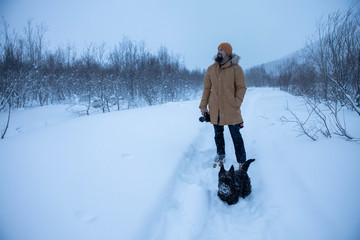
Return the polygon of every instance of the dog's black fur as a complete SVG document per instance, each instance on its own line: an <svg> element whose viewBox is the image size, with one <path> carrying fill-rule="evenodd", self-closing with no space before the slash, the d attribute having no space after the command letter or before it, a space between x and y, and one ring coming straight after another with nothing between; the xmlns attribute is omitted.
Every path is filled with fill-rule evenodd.
<svg viewBox="0 0 360 240"><path fill-rule="evenodd" d="M229 171L225 170L224 166L221 167L219 174L218 191L218 195L221 200L231 205L237 203L240 197L244 198L251 193L251 182L247 172L250 164L256 160L254 159L248 159L243 165L241 170L234 170L234 166L232 165Z"/></svg>

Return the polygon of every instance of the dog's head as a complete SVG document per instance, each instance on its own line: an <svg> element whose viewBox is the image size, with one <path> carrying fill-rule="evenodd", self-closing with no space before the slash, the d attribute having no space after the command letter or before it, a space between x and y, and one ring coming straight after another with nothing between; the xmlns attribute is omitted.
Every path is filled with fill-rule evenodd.
<svg viewBox="0 0 360 240"><path fill-rule="evenodd" d="M251 159L246 161L243 165L241 170L235 170L233 165L227 172L222 165L219 172L218 193L219 198L223 201L229 204L233 204L237 203L240 197L244 198L251 193L251 182L249 177L247 173L249 166L255 159Z"/></svg>
<svg viewBox="0 0 360 240"><path fill-rule="evenodd" d="M230 170L228 171L225 170L224 166L222 166L219 173L218 191L218 195L222 200L227 202L230 204L239 196L236 188L235 181L235 173L234 166L231 166Z"/></svg>

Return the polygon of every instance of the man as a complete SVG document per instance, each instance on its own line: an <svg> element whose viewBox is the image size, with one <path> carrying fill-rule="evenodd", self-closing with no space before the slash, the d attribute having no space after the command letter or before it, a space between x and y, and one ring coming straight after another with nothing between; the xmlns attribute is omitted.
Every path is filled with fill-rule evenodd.
<svg viewBox="0 0 360 240"><path fill-rule="evenodd" d="M217 157L216 161L219 161L221 166L225 155L224 126L227 124L234 144L236 158L240 169L246 160L246 155L243 140L239 129L243 127L243 121L240 108L247 90L244 73L241 67L238 65L239 57L232 53L232 46L228 43L221 43L218 47L218 52L215 59L215 63L208 67L204 80L204 88L199 108L201 109L201 114L204 115L207 111L210 115L210 122L213 124L215 132L215 141L217 149Z"/></svg>

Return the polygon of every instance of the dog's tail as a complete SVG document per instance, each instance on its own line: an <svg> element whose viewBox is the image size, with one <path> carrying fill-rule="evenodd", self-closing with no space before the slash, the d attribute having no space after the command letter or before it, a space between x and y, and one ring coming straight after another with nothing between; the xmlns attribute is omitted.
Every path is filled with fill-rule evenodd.
<svg viewBox="0 0 360 240"><path fill-rule="evenodd" d="M251 163L255 161L255 159L250 159L246 161L242 166L242 171L243 169L246 173Z"/></svg>

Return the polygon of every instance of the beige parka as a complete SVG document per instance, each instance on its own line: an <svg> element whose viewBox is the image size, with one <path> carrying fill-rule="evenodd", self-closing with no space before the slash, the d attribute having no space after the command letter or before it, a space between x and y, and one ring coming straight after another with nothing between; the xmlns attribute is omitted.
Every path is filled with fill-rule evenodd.
<svg viewBox="0 0 360 240"><path fill-rule="evenodd" d="M212 124L221 125L230 125L243 123L243 120L240 108L244 98L247 89L246 87L245 76L242 69L238 64L240 58L236 55L232 54L231 59L220 68L219 62L216 62L207 69L204 80L204 88L199 108L203 110L209 107L210 120Z"/></svg>

